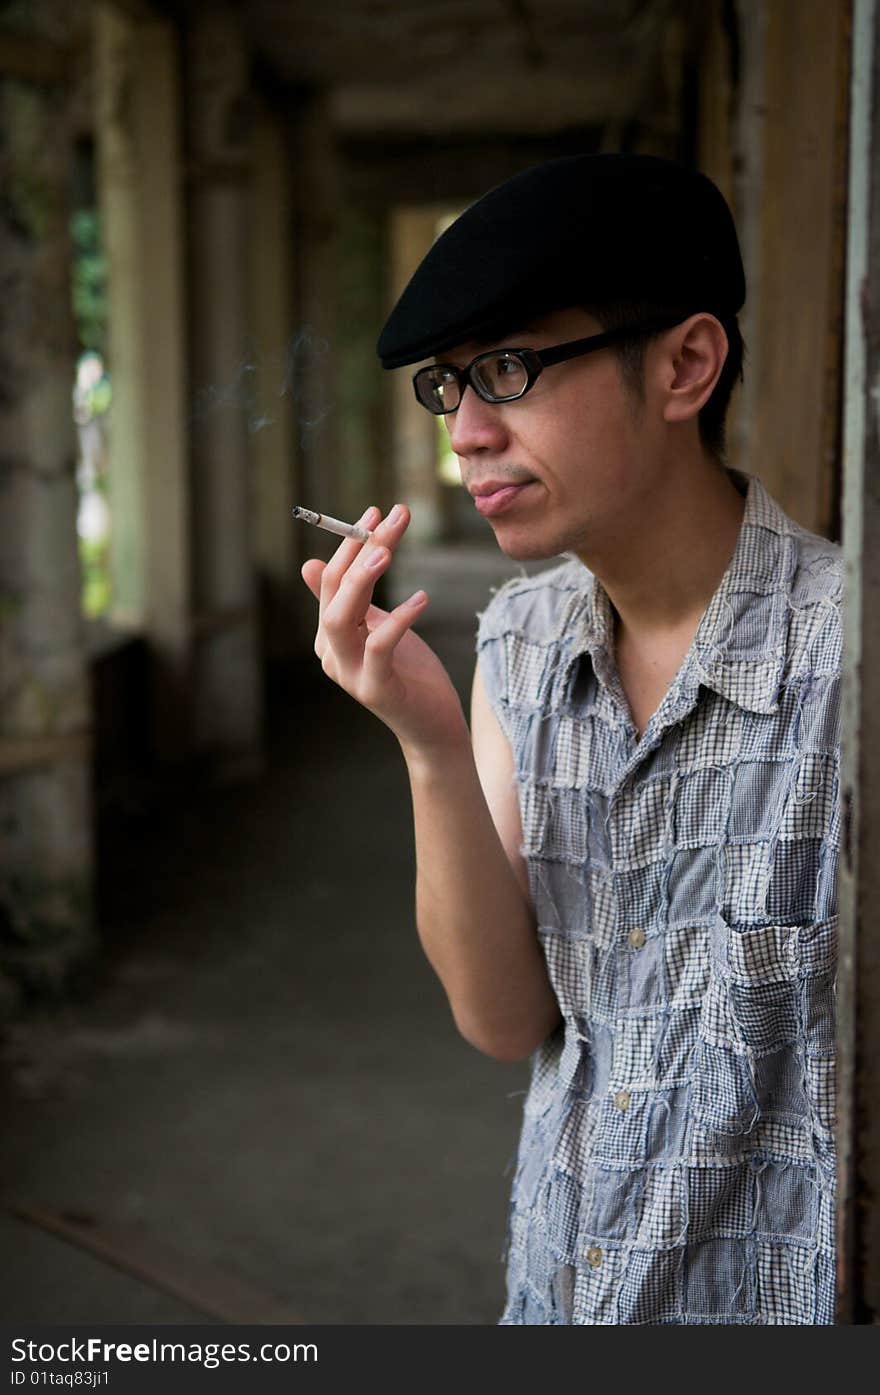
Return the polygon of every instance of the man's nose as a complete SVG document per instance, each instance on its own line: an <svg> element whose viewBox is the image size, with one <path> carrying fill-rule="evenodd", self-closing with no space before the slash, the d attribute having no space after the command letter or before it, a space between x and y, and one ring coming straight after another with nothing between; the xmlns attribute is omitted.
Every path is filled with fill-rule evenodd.
<svg viewBox="0 0 880 1395"><path fill-rule="evenodd" d="M468 385L462 395L460 403L456 411L446 416L451 449L457 456L467 456L486 451L496 452L502 450L507 442L508 434L501 404L487 403Z"/></svg>

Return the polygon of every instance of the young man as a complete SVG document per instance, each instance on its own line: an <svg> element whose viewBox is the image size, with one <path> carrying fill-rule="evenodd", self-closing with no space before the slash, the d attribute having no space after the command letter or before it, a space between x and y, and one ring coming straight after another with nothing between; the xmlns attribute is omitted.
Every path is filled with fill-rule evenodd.
<svg viewBox="0 0 880 1395"><path fill-rule="evenodd" d="M736 317L746 292L736 236L727 205L708 179L661 160L623 156L577 156L528 170L477 201L433 246L390 316L378 344L386 368L434 358L414 375L418 400L445 418L466 486L510 558L569 560L501 587L480 619L470 730L442 664L411 628L428 600L422 591L387 615L371 605L372 590L408 524L406 508L364 514L373 543L344 542L328 566L312 559L302 573L321 604L316 646L325 671L397 733L410 774L416 833L418 931L463 1036L499 1060L533 1057L508 1226L506 1324L824 1324L833 1322L833 1072L842 571L839 549L789 520L754 476L726 470L721 460L724 412L742 353Z"/></svg>

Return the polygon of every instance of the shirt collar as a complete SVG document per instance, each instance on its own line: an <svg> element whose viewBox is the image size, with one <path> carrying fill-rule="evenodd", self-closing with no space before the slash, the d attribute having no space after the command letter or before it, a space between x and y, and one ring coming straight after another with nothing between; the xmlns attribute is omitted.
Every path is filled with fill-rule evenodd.
<svg viewBox="0 0 880 1395"><path fill-rule="evenodd" d="M691 705L701 684L741 707L760 714L778 711L778 697L786 656L788 596L796 561L795 525L771 497L756 476L733 470L729 471L745 494L745 509L734 553L717 589L706 608L688 652L667 696L670 717ZM576 558L573 565L585 575L585 586L579 588L578 603L569 631L571 661L587 651L597 676L610 687L617 683L614 661L614 612L604 585Z"/></svg>

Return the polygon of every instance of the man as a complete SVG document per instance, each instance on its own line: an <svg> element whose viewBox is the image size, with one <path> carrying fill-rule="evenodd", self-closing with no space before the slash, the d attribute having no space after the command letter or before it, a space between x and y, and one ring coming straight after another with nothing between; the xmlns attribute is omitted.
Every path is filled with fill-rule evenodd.
<svg viewBox="0 0 880 1395"><path fill-rule="evenodd" d="M480 619L470 732L448 676L411 627L428 600L421 591L387 615L371 605L372 590L408 524L406 508L364 514L374 542L344 542L329 565L310 560L302 573L321 603L316 649L328 674L386 722L399 738L411 780L416 834L418 931L463 1036L501 1061L533 1057L508 1226L506 1324L821 1324L833 1322L833 1072L842 574L839 548L790 521L755 478L722 465L724 412L743 352L736 319L746 287L729 209L708 179L661 160L624 156L576 156L530 169L477 201L434 245L391 314L378 344L386 368L434 358L414 375L419 402L445 418L466 486L511 558L569 560L501 587Z"/></svg>

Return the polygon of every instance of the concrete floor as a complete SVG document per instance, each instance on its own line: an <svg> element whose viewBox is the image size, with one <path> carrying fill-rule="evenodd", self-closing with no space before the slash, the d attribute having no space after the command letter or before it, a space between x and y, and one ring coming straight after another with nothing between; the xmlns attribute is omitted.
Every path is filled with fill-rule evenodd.
<svg viewBox="0 0 880 1395"><path fill-rule="evenodd" d="M391 733L322 677L316 660L288 674L271 702L269 769L258 784L206 793L184 788L160 803L149 792L115 814L103 837L101 917L107 952L95 989L62 1009L18 1024L6 1033L0 1079L4 1140L0 1170L0 1318L6 1322L187 1323L226 1319L371 1324L494 1324L503 1303L502 1239L527 1066L493 1063L458 1038L443 992L418 944L413 915L414 862L408 790L402 761ZM482 555L469 605L458 564L454 607L438 601L422 629L465 692L472 667L474 613L488 598L486 583L512 568ZM11 1211L21 1203L78 1218L79 1230L111 1238L101 1258ZM400 589L414 589L401 566Z"/></svg>

